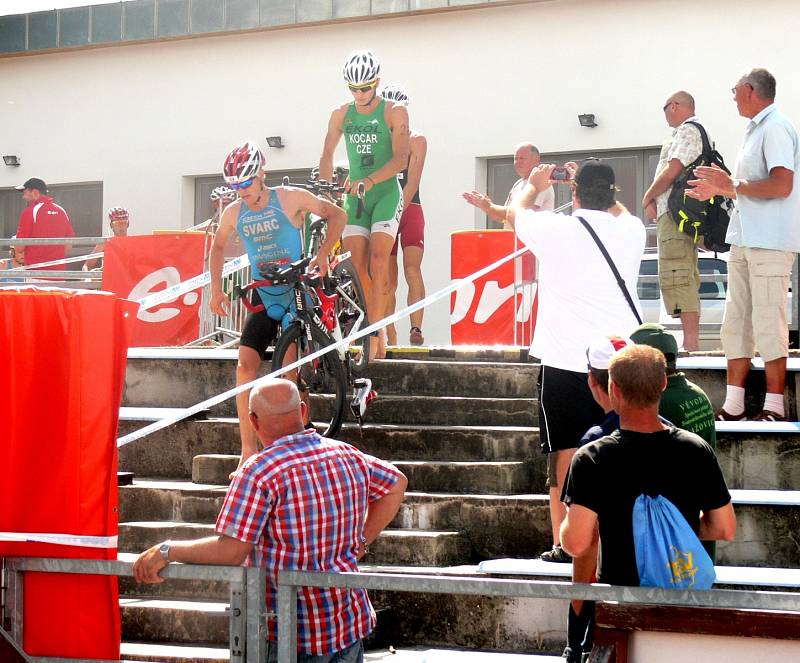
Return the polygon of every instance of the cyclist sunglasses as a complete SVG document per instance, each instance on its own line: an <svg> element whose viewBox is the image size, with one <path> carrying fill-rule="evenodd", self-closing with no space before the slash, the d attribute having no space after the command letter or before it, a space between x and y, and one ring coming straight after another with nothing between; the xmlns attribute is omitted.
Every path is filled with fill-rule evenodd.
<svg viewBox="0 0 800 663"><path fill-rule="evenodd" d="M372 89L376 86L376 81L372 81L374 82L364 85L360 86L348 85L351 92L366 92Z"/></svg>
<svg viewBox="0 0 800 663"><path fill-rule="evenodd" d="M230 183L230 187L235 190L245 189L251 185L255 179L255 177L252 177L240 183Z"/></svg>

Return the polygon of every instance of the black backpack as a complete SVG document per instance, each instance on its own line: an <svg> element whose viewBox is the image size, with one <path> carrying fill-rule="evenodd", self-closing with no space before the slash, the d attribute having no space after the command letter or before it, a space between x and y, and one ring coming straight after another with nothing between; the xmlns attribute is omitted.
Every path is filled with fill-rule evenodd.
<svg viewBox="0 0 800 663"><path fill-rule="evenodd" d="M679 230L691 236L696 243L702 238L706 250L723 253L729 251L730 247L725 241L730 215L733 205L729 199L721 196L716 196L704 202L687 196L685 191L688 187L687 182L695 177L693 170L699 166L710 166L714 163L730 175L722 157L710 143L704 127L696 121L686 121L698 128L702 139L703 147L699 157L683 169L674 181L668 200L668 209Z"/></svg>

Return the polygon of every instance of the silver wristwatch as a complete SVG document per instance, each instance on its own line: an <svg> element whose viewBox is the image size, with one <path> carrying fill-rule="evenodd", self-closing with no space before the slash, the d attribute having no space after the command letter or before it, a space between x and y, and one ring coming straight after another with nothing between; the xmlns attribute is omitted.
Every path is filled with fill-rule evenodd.
<svg viewBox="0 0 800 663"><path fill-rule="evenodd" d="M165 561L170 562L170 553L171 545L168 541L161 544L159 548L159 553L161 554Z"/></svg>

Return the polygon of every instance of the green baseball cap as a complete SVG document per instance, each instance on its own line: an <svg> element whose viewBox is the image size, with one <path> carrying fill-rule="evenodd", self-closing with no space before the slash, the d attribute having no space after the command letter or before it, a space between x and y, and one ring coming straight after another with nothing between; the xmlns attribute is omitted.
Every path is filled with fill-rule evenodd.
<svg viewBox="0 0 800 663"><path fill-rule="evenodd" d="M630 336L634 343L648 345L661 351L665 356L668 365L674 366L676 362L678 351L678 345L674 335L667 330L663 325L655 323L644 323L633 332Z"/></svg>

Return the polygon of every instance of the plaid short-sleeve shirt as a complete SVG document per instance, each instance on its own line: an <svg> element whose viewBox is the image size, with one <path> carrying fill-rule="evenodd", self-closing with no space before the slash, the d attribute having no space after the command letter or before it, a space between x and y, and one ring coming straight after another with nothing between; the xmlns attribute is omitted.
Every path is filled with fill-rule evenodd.
<svg viewBox="0 0 800 663"><path fill-rule="evenodd" d="M655 175L656 179L668 165L672 159L677 159L685 167L697 159L702 152L702 138L699 130L694 124L686 124L690 121L699 121L697 117L692 116L673 130L671 137L666 140L662 146ZM671 190L671 186L668 190L656 197L657 213L659 217L666 213L668 200Z"/></svg>
<svg viewBox="0 0 800 663"><path fill-rule="evenodd" d="M249 460L233 480L216 523L216 532L255 545L248 563L267 568L267 612L276 612L277 576L280 569L318 571L358 571L357 556L363 530L367 506L388 493L401 476L393 465L368 455L345 443L320 437L313 429L278 440ZM375 614L364 589L318 588L301 588L298 595L298 649L303 654L322 655L342 650L369 634L375 624ZM276 639L275 623L268 623L270 639Z"/></svg>

